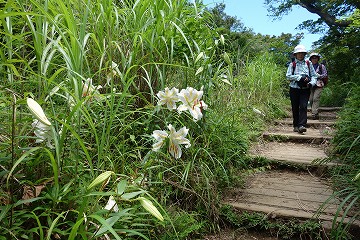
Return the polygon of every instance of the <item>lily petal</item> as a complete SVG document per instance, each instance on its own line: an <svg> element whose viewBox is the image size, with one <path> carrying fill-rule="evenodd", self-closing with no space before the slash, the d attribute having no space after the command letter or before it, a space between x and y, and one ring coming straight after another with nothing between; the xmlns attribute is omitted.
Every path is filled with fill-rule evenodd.
<svg viewBox="0 0 360 240"><path fill-rule="evenodd" d="M158 105L166 105L169 110L177 109L176 108L176 102L180 101L179 100L178 93L179 92L177 88L173 87L172 89L167 88L166 87L164 91L159 91L157 94L158 99L159 97Z"/></svg>
<svg viewBox="0 0 360 240"><path fill-rule="evenodd" d="M168 150L172 157L176 158L174 159L179 159L181 157L182 153L182 151L180 145L176 144L173 143L175 142L170 141L169 148Z"/></svg>
<svg viewBox="0 0 360 240"><path fill-rule="evenodd" d="M104 209L108 210L112 210L111 209L115 212L118 212L119 210L118 206L113 196L110 196L108 201L105 207L104 208Z"/></svg>
<svg viewBox="0 0 360 240"><path fill-rule="evenodd" d="M163 140L168 137L168 133L166 131L158 130L154 130L152 136L158 141Z"/></svg>
<svg viewBox="0 0 360 240"><path fill-rule="evenodd" d="M157 151L161 148L164 143L163 141L159 141L155 143L152 145L152 150L156 152Z"/></svg>

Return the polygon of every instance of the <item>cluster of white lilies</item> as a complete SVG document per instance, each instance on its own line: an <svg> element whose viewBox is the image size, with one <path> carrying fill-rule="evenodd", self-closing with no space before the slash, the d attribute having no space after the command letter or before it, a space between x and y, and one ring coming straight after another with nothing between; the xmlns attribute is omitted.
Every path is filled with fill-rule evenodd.
<svg viewBox="0 0 360 240"><path fill-rule="evenodd" d="M200 120L203 116L202 111L207 109L207 106L203 100L201 100L203 93L203 87L199 91L191 87L187 87L187 88L180 91L175 87L171 89L167 88L163 91L159 91L156 96L159 98L158 105L166 105L167 109L171 111L176 109L179 114L187 110L193 118L194 122ZM181 158L182 152L180 145L185 145L185 148L189 148L191 145L190 141L186 137L189 130L188 128L184 127L177 131L170 123L168 126L168 131L164 130L156 130L152 132L152 137L157 141L152 145L153 151L158 151L165 143L167 139L169 141L168 150L172 157L176 159ZM177 106L177 102L181 102L179 106Z"/></svg>

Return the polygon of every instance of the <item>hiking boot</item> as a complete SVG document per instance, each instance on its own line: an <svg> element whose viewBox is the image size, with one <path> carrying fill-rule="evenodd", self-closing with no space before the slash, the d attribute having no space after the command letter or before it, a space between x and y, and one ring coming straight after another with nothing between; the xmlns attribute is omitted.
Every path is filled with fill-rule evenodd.
<svg viewBox="0 0 360 240"><path fill-rule="evenodd" d="M301 126L298 128L298 132L301 133L306 132L306 128L303 126Z"/></svg>
<svg viewBox="0 0 360 240"><path fill-rule="evenodd" d="M299 128L298 127L294 127L293 131L296 132L300 131L299 130Z"/></svg>
<svg viewBox="0 0 360 240"><path fill-rule="evenodd" d="M319 114L313 114L312 117L313 120L319 120Z"/></svg>

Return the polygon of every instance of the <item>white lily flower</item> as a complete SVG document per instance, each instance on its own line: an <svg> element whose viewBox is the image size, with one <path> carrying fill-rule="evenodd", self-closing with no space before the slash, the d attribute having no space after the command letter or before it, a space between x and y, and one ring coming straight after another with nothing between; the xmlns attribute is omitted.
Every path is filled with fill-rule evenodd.
<svg viewBox="0 0 360 240"><path fill-rule="evenodd" d="M111 209L115 212L118 212L119 210L119 208L113 196L110 196L108 201L105 207L104 208L104 209L108 210L112 210Z"/></svg>
<svg viewBox="0 0 360 240"><path fill-rule="evenodd" d="M152 147L153 151L157 151L161 148L164 143L164 140L168 137L168 133L165 131L159 130L155 130L152 135L155 139L156 140L158 141L152 145Z"/></svg>
<svg viewBox="0 0 360 240"><path fill-rule="evenodd" d="M45 115L44 111L43 110L39 104L34 100L30 98L27 98L27 104L29 109L35 118L39 120L41 122L46 125L51 126L51 124L50 122Z"/></svg>
<svg viewBox="0 0 360 240"><path fill-rule="evenodd" d="M163 91L159 91L157 94L158 99L159 97L158 105L164 105L166 104L168 109L171 110L176 109L176 102L180 101L178 96L179 90L176 88L174 87L170 90L169 88L165 88L165 90Z"/></svg>
<svg viewBox="0 0 360 240"><path fill-rule="evenodd" d="M176 159L180 158L182 154L182 151L180 145L183 144L187 149L191 146L190 142L187 138L186 140L186 134L187 136L189 130L185 127L181 128L178 132L171 124L168 125L169 133L165 131L159 130L155 130L152 135L157 141L152 147L153 151L157 151L164 145L164 141L168 138L169 138L169 145L168 150L171 155L172 156Z"/></svg>
<svg viewBox="0 0 360 240"><path fill-rule="evenodd" d="M119 67L118 69L118 64L112 61L111 64L111 66L109 70L110 70L108 74L107 75L107 85L110 86L111 86L111 79L118 75L118 76L122 75L120 73Z"/></svg>
<svg viewBox="0 0 360 240"><path fill-rule="evenodd" d="M91 78L87 78L83 84L82 95L83 97L95 95L97 94L98 95L100 94L98 90L102 88L101 84L100 86L99 84L96 88L93 84L92 86L92 80Z"/></svg>
<svg viewBox="0 0 360 240"><path fill-rule="evenodd" d="M54 148L54 147L51 143L52 138L53 140L53 135L51 131L51 126L47 125L36 119L35 119L32 124L32 127L35 128L34 133L36 135L37 139L36 138L36 143L40 143L46 140L47 140L46 145L50 148Z"/></svg>
<svg viewBox="0 0 360 240"><path fill-rule="evenodd" d="M185 138L188 133L189 129L188 129L185 127L182 128L178 131L176 131L174 127L170 124L168 126L169 131L170 129L169 140L170 138L169 145L169 153L176 159L180 158L182 154L182 150L181 149L180 144L185 144L185 148L189 148L191 145L189 140Z"/></svg>
<svg viewBox="0 0 360 240"><path fill-rule="evenodd" d="M204 101L200 100L203 94L203 88L199 91L191 87L187 87L189 88L183 89L181 90L179 94L179 98L182 103L177 109L180 114L183 111L189 111L195 121L196 121L202 118L203 114L202 115L202 110L206 110L207 106Z"/></svg>
<svg viewBox="0 0 360 240"><path fill-rule="evenodd" d="M118 67L118 64L112 61L111 68L114 69Z"/></svg>

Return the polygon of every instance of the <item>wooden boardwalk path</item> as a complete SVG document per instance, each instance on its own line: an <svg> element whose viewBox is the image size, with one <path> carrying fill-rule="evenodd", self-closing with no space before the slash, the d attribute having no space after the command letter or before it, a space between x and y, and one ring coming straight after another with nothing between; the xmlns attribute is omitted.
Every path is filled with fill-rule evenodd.
<svg viewBox="0 0 360 240"><path fill-rule="evenodd" d="M253 174L248 176L243 187L231 189L223 200L224 204L230 205L240 211L255 212L261 212L266 214L272 218L280 217L293 218L304 220L311 219L323 223L323 227L327 229L331 228L331 223L339 206L339 200L332 198L320 214L318 211L323 205L332 196L333 192L330 181L310 171L293 171L289 168L284 170L269 170ZM332 126L335 121L334 111L325 108L320 114L320 120L308 120L309 129L303 135L293 131L292 124L292 120L289 118L277 121L275 126L268 129L263 135L263 142L254 145L250 151L251 156L265 158L271 161L294 165L301 165L302 168L326 168L338 164L335 162L327 163L325 166L318 163L327 158L327 147L333 133Z"/></svg>

